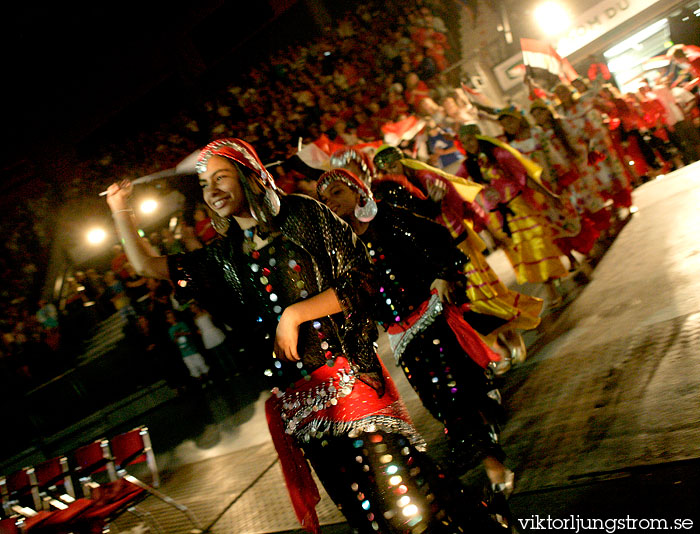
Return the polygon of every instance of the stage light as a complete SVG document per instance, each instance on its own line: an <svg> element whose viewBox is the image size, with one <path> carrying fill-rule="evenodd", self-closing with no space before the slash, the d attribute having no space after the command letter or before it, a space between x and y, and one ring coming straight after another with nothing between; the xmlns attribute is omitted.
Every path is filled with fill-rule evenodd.
<svg viewBox="0 0 700 534"><path fill-rule="evenodd" d="M554 35L563 32L568 29L571 23L571 19L565 8L561 5L555 2L546 2L537 6L534 11L534 17L541 29L548 35Z"/></svg>
<svg viewBox="0 0 700 534"><path fill-rule="evenodd" d="M140 211L145 214L149 214L154 212L158 207L158 202L152 199L147 199L142 202L140 206Z"/></svg>
<svg viewBox="0 0 700 534"><path fill-rule="evenodd" d="M101 228L94 228L89 230L87 234L87 240L89 244L94 245L98 245L102 243L106 239L107 235L106 231Z"/></svg>

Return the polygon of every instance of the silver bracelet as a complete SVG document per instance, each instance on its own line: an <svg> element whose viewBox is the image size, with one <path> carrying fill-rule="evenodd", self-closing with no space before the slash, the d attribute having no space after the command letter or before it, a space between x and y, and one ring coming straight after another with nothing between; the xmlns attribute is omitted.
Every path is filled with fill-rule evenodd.
<svg viewBox="0 0 700 534"><path fill-rule="evenodd" d="M132 213L134 212L133 208L126 208L128 209L123 209L112 212L112 215L114 215L118 213L126 212L130 212Z"/></svg>

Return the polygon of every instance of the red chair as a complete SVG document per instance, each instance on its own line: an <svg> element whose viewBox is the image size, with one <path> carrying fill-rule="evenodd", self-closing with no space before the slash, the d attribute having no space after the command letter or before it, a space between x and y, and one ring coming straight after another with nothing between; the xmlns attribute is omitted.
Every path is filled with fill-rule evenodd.
<svg viewBox="0 0 700 534"><path fill-rule="evenodd" d="M17 523L22 520L17 517L8 517L10 518L0 520L0 534L21 534L21 530Z"/></svg>
<svg viewBox="0 0 700 534"><path fill-rule="evenodd" d="M93 500L95 506L79 517L78 522L101 522L107 525L127 510L137 516L150 515L135 508L136 504L151 495L181 511L197 529L202 530L197 520L188 508L155 489L160 484L156 462L147 427L138 427L126 433L116 436L109 441L105 440L97 441L77 449L74 454L76 466L75 472L79 479L85 495ZM151 486L127 472L127 467L146 462L151 476ZM155 529L160 530L156 523Z"/></svg>
<svg viewBox="0 0 700 534"><path fill-rule="evenodd" d="M34 473L30 478L42 502L42 508L48 510L52 507L59 509L66 509L68 505L74 502L76 497L67 458L62 456L50 459L34 467Z"/></svg>
<svg viewBox="0 0 700 534"><path fill-rule="evenodd" d="M72 532L71 525L75 523L76 519L80 517L94 506L94 502L88 499L78 499L62 509L56 509L52 511L43 510L34 515L24 519L21 529L23 533L47 533L56 534Z"/></svg>
<svg viewBox="0 0 700 534"><path fill-rule="evenodd" d="M19 514L24 517L21 521L21 531L26 532L38 530L58 533L64 531L64 526L91 507L93 503L86 499L76 500L69 495L65 502L50 496L50 491L60 489L72 492L72 483L65 458L55 458L39 464L36 468L28 467L6 477L2 483L2 490L3 508L8 515L14 513ZM54 510L44 509L44 502L49 509L53 504Z"/></svg>
<svg viewBox="0 0 700 534"><path fill-rule="evenodd" d="M124 513L128 512L147 521L154 532L163 532L149 513L135 507L149 495L147 491L123 479L119 480L91 488L91 501L94 505L83 514L78 517L73 523L80 531L96 531L96 525L106 527Z"/></svg>
<svg viewBox="0 0 700 534"><path fill-rule="evenodd" d="M108 441L104 439L101 439L80 447L74 451L72 455L74 464L74 473L78 480L81 489L82 495L86 497L90 496L91 487L95 487L99 484L117 480L117 476Z"/></svg>
<svg viewBox="0 0 700 534"><path fill-rule="evenodd" d="M159 487L160 483L155 456L151 446L151 442L147 427L138 427L130 431L116 436L111 439L109 444L116 469L118 477L123 477L127 474L127 468L138 463L146 463L149 469L151 476L151 486L155 488Z"/></svg>
<svg viewBox="0 0 700 534"><path fill-rule="evenodd" d="M156 461L147 427L136 428L126 433L116 436L109 441L118 477L145 490L151 495L182 512L197 530L201 530L200 524L189 508L177 502L170 497L156 490L160 483ZM151 485L145 483L127 472L127 468L137 463L147 463L151 476Z"/></svg>
<svg viewBox="0 0 700 534"><path fill-rule="evenodd" d="M36 487L33 467L26 467L5 477L0 477L0 499L2 503L3 514L8 518L14 514L31 515L42 509L42 504Z"/></svg>
<svg viewBox="0 0 700 534"><path fill-rule="evenodd" d="M123 479L119 479L108 440L101 439L76 449L73 453L74 473L79 482L83 496L91 499L96 506L75 520L79 523L100 523L107 525L127 510L137 515L141 515L134 507L148 496L147 491Z"/></svg>

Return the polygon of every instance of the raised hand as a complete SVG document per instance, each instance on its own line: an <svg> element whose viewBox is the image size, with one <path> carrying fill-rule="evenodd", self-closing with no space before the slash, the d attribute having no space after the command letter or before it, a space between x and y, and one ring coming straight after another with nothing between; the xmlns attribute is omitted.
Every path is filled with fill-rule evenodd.
<svg viewBox="0 0 700 534"><path fill-rule="evenodd" d="M114 213L121 210L129 209L129 200L132 194L133 186L129 180L123 180L120 182L111 184L107 190L106 200L113 214Z"/></svg>
<svg viewBox="0 0 700 534"><path fill-rule="evenodd" d="M426 184L427 191L430 198L435 202L439 202L443 199L445 195L447 190L447 186L443 182L438 180L428 181Z"/></svg>

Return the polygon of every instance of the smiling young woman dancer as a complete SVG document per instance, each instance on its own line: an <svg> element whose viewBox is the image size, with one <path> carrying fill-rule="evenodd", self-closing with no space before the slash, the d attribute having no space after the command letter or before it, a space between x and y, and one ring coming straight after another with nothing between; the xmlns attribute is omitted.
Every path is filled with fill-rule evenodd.
<svg viewBox="0 0 700 534"><path fill-rule="evenodd" d="M314 506L320 499L308 466L310 462L327 491L355 530L362 533L457 532L489 532L493 525L480 503L465 500L422 451L422 441L414 428L391 379L377 358L373 343L378 334L367 310L373 294L370 263L366 250L349 227L316 201L303 196L281 194L251 146L239 139L222 139L208 144L200 154L197 169L205 203L216 213L216 226L227 234L203 249L173 256L152 256L139 239L133 214L128 204L130 185L112 184L107 199L131 263L146 276L167 279L194 292L206 308L219 312L222 319L244 331L251 325L258 325L257 351L248 355L270 361L265 373L274 383L273 393L266 405L269 426L296 514L307 531L320 532Z"/></svg>

